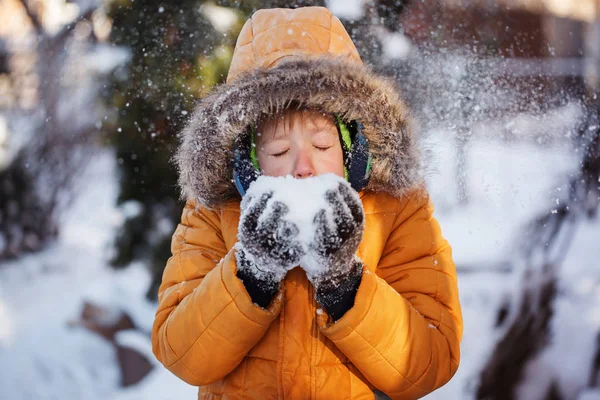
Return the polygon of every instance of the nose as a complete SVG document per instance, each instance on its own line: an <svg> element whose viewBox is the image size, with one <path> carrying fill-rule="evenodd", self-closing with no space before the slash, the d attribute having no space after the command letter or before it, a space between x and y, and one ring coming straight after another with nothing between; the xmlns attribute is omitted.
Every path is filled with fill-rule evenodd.
<svg viewBox="0 0 600 400"><path fill-rule="evenodd" d="M311 177L316 175L316 171L313 164L312 159L309 152L305 148L298 151L294 166L293 177L300 179Z"/></svg>

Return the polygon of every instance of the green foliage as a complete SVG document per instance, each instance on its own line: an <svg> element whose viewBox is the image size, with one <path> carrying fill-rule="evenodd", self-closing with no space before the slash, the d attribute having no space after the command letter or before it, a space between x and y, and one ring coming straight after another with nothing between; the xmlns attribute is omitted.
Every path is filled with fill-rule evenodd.
<svg viewBox="0 0 600 400"><path fill-rule="evenodd" d="M215 29L205 14L207 1L192 1L164 2L148 0L116 0L109 4L109 15L112 20L111 43L129 49L131 57L128 63L114 72L110 87L105 92L105 99L113 111L111 118L105 125L106 138L114 147L119 166L120 184L118 204L135 201L137 212L128 216L115 241L116 253L112 261L114 266L125 266L138 258L148 262L154 274L154 283L148 293L154 298L165 263L170 254L169 246L172 234L180 218L182 207L177 186L177 171L170 161L177 145L177 136L190 115L197 100L203 96L216 84L223 82L226 76L236 38L247 16L235 9L237 20L226 33Z"/></svg>

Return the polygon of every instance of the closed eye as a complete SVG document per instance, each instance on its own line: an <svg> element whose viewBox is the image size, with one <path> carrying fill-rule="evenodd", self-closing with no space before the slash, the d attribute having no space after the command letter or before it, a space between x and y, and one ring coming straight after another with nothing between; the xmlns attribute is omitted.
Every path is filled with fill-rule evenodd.
<svg viewBox="0 0 600 400"><path fill-rule="evenodd" d="M279 153L273 154L272 156L276 157L280 157L286 154L289 150L288 148L287 150L285 150Z"/></svg>
<svg viewBox="0 0 600 400"><path fill-rule="evenodd" d="M324 151L325 151L331 148L332 146L325 147L319 146L313 146L319 150Z"/></svg>

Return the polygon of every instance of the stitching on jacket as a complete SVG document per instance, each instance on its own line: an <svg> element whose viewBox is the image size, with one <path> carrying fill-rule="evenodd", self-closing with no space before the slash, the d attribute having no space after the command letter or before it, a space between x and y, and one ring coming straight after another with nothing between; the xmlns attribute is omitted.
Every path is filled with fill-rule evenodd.
<svg viewBox="0 0 600 400"><path fill-rule="evenodd" d="M330 31L332 27L327 27L323 25L317 23L309 22L291 22L285 21L269 27L266 29L257 33L257 35L260 35L269 31L270 30L283 26L289 25L298 26L310 25L311 26L317 26ZM254 38L255 37L253 33L253 40Z"/></svg>
<svg viewBox="0 0 600 400"><path fill-rule="evenodd" d="M430 354L430 359L428 364L424 371L419 378L415 380L415 383L411 384L416 388L426 392L430 392L430 391L422 388L416 384L418 382L422 380L430 369L433 361L433 351L431 351ZM430 331L430 346L431 350L433 348L432 343L433 345L433 332ZM399 392L392 392L397 395L404 393L410 389L412 387L409 387Z"/></svg>
<svg viewBox="0 0 600 400"><path fill-rule="evenodd" d="M175 351L171 345L169 340L166 338L168 327L170 320L171 312L177 307L175 306L171 306L172 310L170 311L169 312L167 317L165 321L164 333L165 339L166 344L169 349L175 356L176 360L180 358Z"/></svg>
<svg viewBox="0 0 600 400"><path fill-rule="evenodd" d="M226 379L221 379L220 382L219 393L217 393L219 399L222 399L224 392L226 383Z"/></svg>
<svg viewBox="0 0 600 400"><path fill-rule="evenodd" d="M198 248L193 248L195 249L190 249L182 251L179 254L187 253L196 252L203 256L210 261L215 263L215 267L217 265L223 257L223 255L219 254L218 253L211 250ZM189 280L187 281L192 280L197 278L191 278L193 279L187 279ZM219 257L217 258L213 258L214 256Z"/></svg>
<svg viewBox="0 0 600 400"><path fill-rule="evenodd" d="M434 230L432 224L432 214L429 210L424 207L422 209L426 216L426 220L428 223L431 243L431 247L429 253L429 257L433 259L433 258L437 253L437 251L434 251L436 242L434 234ZM436 280L436 288L435 293L433 297L435 301L439 302L438 296L439 290L439 281L438 276L439 275L435 274ZM433 263L434 272L439 270L436 265L438 263Z"/></svg>
<svg viewBox="0 0 600 400"><path fill-rule="evenodd" d="M435 256L439 253L435 248L436 242L434 234L434 230L432 224L433 214L430 207L428 202L428 206L422 208L426 216L426 220L429 224L429 230L431 238L431 248L429 252L431 258L435 261ZM441 302L438 297L439 291L439 276L437 273L435 274L436 284L436 289L433 298L435 300L439 307L440 316L439 314L437 329L440 325L442 320L443 311L443 307L441 306ZM439 271L439 269L436 264L438 264L437 262L433 262L434 273Z"/></svg>
<svg viewBox="0 0 600 400"><path fill-rule="evenodd" d="M183 270L181 264L181 257L182 257L181 253L178 253L178 264L180 272L183 278L184 279L177 284L180 285L181 285L181 283L186 281L185 274L184 276ZM178 304L182 301L181 294L179 290L176 291L177 297L177 302Z"/></svg>
<svg viewBox="0 0 600 400"><path fill-rule="evenodd" d="M269 324L264 324L260 322L256 321L246 314L238 305L236 301L237 297L241 295L242 295L243 292L239 292L234 297L229 290L223 279L222 272L220 275L220 279L224 287L232 301L236 307L236 308L240 313L242 315L247 319L252 322L262 327L267 325Z"/></svg>
<svg viewBox="0 0 600 400"><path fill-rule="evenodd" d="M425 389L421 388L414 383L412 382L396 369L390 361L374 346L364 337L357 330L353 329L352 331L356 333L359 337L373 349L377 352L377 353L397 374L405 380L412 386L414 386L421 390ZM410 387L401 392L399 393L402 393L409 389Z"/></svg>
<svg viewBox="0 0 600 400"><path fill-rule="evenodd" d="M376 287L370 299L368 308L359 322L357 326L353 329L352 328L350 329L354 330L358 329L366 318L365 317L370 311L372 307L374 300L375 297L380 288L379 286L380 284L378 280L378 276L375 274Z"/></svg>
<svg viewBox="0 0 600 400"><path fill-rule="evenodd" d="M279 399L284 399L283 380L283 363L285 346L284 345L285 323L285 298L284 298L281 312L279 316L279 323L278 352L278 357L276 371L277 376L278 380L278 386L277 390Z"/></svg>
<svg viewBox="0 0 600 400"><path fill-rule="evenodd" d="M386 244L390 238L396 230L400 228L403 223L408 220L423 207L418 207L415 211L408 216L398 225L398 220L401 214L411 201L411 197L407 197L406 201L397 201L396 204L394 223L392 224L392 228L386 240ZM381 257L379 261L384 258L388 257L388 256L397 252L395 249L387 253L385 251L387 246L384 245L381 251L382 251ZM383 211L381 212L376 212L368 214L366 212L365 215L375 215L383 213L388 213L391 211Z"/></svg>
<svg viewBox="0 0 600 400"><path fill-rule="evenodd" d="M348 367L348 365L352 363L349 361L345 362L337 362L323 363L319 363L317 366L316 364L316 368L331 368L335 367L346 366L347 369Z"/></svg>
<svg viewBox="0 0 600 400"><path fill-rule="evenodd" d="M172 363L165 367L169 368L174 365L178 362L181 362L181 364L195 379L200 380L200 379L195 373L191 371L188 367L183 361L182 357L177 356L177 354L172 347L168 339L165 340L170 350L175 354L176 358L176 360ZM165 337L167 332L167 331L170 320L171 313L169 313L169 316L165 322L166 326L165 327ZM175 308L176 306L172 307Z"/></svg>
<svg viewBox="0 0 600 400"><path fill-rule="evenodd" d="M250 30L252 38L249 44L250 44L254 61L255 65L257 59L254 45L254 41L255 37L254 33L253 20L254 16L253 15L250 19Z"/></svg>
<svg viewBox="0 0 600 400"><path fill-rule="evenodd" d="M185 352L179 358L180 360L184 360L183 359L187 354L195 345L202 337L204 334L210 327L214 320L220 316L223 311L224 310L233 302L232 298L222 309L219 313L215 315L211 321L207 324L205 328L198 336ZM171 364L167 366L167 368L174 364L178 361L176 361Z"/></svg>
<svg viewBox="0 0 600 400"><path fill-rule="evenodd" d="M294 55L287 54L283 54L272 61L267 67L268 68L270 68L280 60L284 58L293 56ZM270 54L272 54L271 52Z"/></svg>
<svg viewBox="0 0 600 400"><path fill-rule="evenodd" d="M325 50L321 48L320 44L316 38L315 37L315 36L310 33L306 31L304 31L302 32L306 35L304 36L308 36L313 39L317 46L321 52L329 52L329 48L325 49Z"/></svg>
<svg viewBox="0 0 600 400"><path fill-rule="evenodd" d="M188 208L188 210L185 217L186 221L185 229L183 233L182 234L182 242L179 244L184 244L186 235L189 228L189 215L188 215L190 210ZM178 253L178 263L180 271L184 281L188 280L183 270L181 263L181 256L182 252L180 250ZM178 302L181 301L179 294L178 295Z"/></svg>
<svg viewBox="0 0 600 400"><path fill-rule="evenodd" d="M242 394L241 398L244 399L245 397L246 392L247 388L246 386L247 382L247 376L248 364L248 360L246 359L243 360L244 366L243 376L242 385Z"/></svg>
<svg viewBox="0 0 600 400"><path fill-rule="evenodd" d="M450 330L456 335L457 335L457 333L455 329L453 327L446 323L441 321L440 319L440 325L442 325L449 329Z"/></svg>
<svg viewBox="0 0 600 400"><path fill-rule="evenodd" d="M411 271L426 270L431 271L432 269L429 267L415 267L413 268L409 268L401 270L402 271ZM454 278L451 274L441 270L432 270L434 271L433 272L448 276L449 277ZM424 258L431 257L429 256L424 256L424 257L414 260L413 262L422 260ZM389 267L387 268L383 268L383 270L387 269L393 267Z"/></svg>
<svg viewBox="0 0 600 400"><path fill-rule="evenodd" d="M175 363L180 362L183 367L196 379L199 381L202 379L194 373L185 363L183 360L184 359L180 359L171 365L177 364ZM170 367L169 365L168 369Z"/></svg>
<svg viewBox="0 0 600 400"><path fill-rule="evenodd" d="M220 235L220 231L219 226L214 223L209 215L211 213L216 215L215 211L210 210L202 207L202 208L198 209L197 212L197 217L207 224L216 232L220 239L224 239L218 235ZM189 211L193 214L197 211L193 208Z"/></svg>
<svg viewBox="0 0 600 400"><path fill-rule="evenodd" d="M450 360L457 364L458 366L459 362L457 359L453 358L451 353L450 350L452 347L452 346L449 341L448 336L445 335L440 332L440 333L446 340L447 345L448 345ZM449 329L457 336L458 336L455 330L447 324L445 322L443 325ZM459 350L460 352L460 348L459 346Z"/></svg>
<svg viewBox="0 0 600 400"><path fill-rule="evenodd" d="M329 42L327 48L327 52L329 53L331 49L331 39L332 35L333 19L333 14L331 14L330 17L330 23L328 31L329 31Z"/></svg>
<svg viewBox="0 0 600 400"><path fill-rule="evenodd" d="M450 360L451 361L455 361L452 357L452 353L450 349L452 348L452 347L447 336L442 334L440 331L440 333L445 339L446 344L448 348L448 353ZM450 378L452 375L451 371L452 367L452 363L450 363L448 367L449 367L448 371ZM460 349L459 350L460 352Z"/></svg>
<svg viewBox="0 0 600 400"><path fill-rule="evenodd" d="M348 366L346 366L347 368L347 373L349 380L349 398L351 399L353 398L352 393L352 387L353 375Z"/></svg>
<svg viewBox="0 0 600 400"><path fill-rule="evenodd" d="M274 360L258 356L254 355L249 355L249 354L245 357L250 358L252 358L263 361L272 362L277 362L277 360Z"/></svg>

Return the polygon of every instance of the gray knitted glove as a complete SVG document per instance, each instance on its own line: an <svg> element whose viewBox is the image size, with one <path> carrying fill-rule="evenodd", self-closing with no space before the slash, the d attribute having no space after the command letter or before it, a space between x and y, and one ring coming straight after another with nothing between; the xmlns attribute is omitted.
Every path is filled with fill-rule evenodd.
<svg viewBox="0 0 600 400"><path fill-rule="evenodd" d="M281 281L290 269L298 265L305 252L298 238L299 228L293 223L282 219L289 211L288 207L281 202L276 201L268 208L267 204L273 195L273 192L267 192L256 198L249 196L245 197L241 205L242 211L238 227L237 262L238 276L244 283L254 302L265 308L276 291Z"/></svg>
<svg viewBox="0 0 600 400"><path fill-rule="evenodd" d="M347 309L351 308L354 302L354 297L361 280L363 265L355 255L362 238L364 227L364 213L360 199L355 191L347 183L340 183L337 188L326 192L326 199L333 211L333 224L328 220L326 210L321 210L315 217L316 231L314 240L309 246L307 258L313 266L307 273L308 278L315 287L317 301L337 320Z"/></svg>

